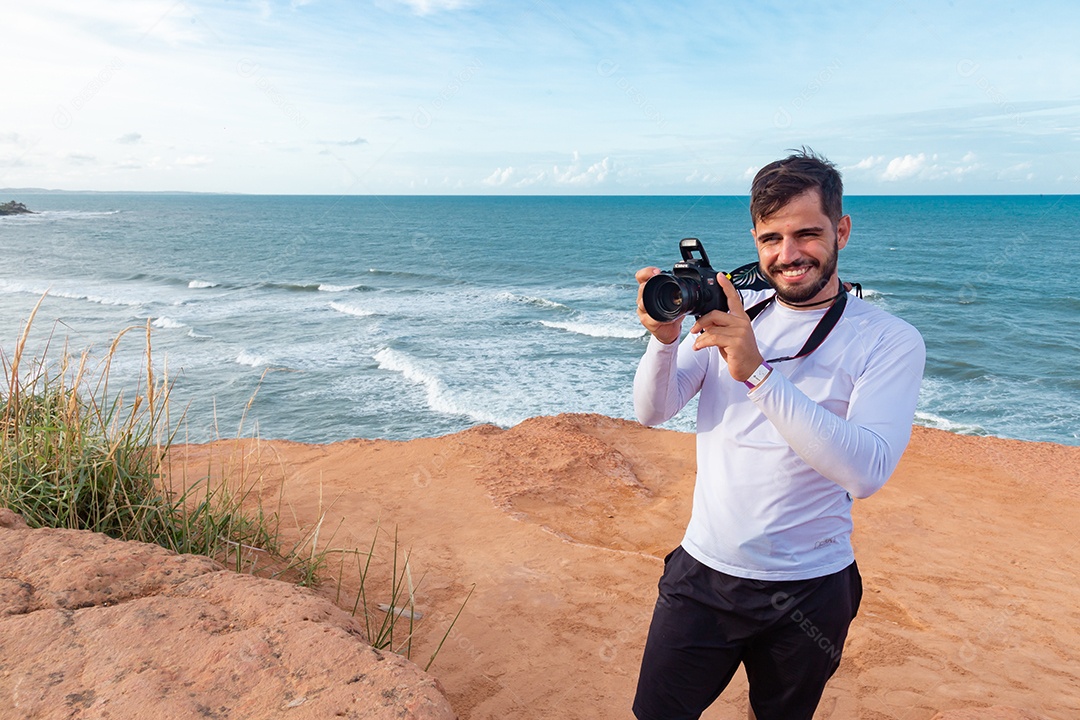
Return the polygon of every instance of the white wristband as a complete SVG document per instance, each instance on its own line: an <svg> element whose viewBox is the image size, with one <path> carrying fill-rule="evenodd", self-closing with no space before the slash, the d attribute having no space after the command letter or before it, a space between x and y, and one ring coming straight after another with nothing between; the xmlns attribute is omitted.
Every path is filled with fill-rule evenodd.
<svg viewBox="0 0 1080 720"><path fill-rule="evenodd" d="M773 368L767 362L763 361L744 383L749 389L753 390L765 380Z"/></svg>

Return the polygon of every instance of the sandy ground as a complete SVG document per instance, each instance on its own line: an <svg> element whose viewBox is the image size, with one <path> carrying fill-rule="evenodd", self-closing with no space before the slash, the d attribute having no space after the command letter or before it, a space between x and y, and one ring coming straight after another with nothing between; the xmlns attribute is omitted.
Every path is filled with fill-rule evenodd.
<svg viewBox="0 0 1080 720"><path fill-rule="evenodd" d="M472 593L431 667L462 718L627 718L663 558L680 541L689 513L694 471L693 436L592 415L532 419L506 431L486 425L447 437L400 442L357 440L321 446L282 442L227 442L173 449L174 473L183 468L189 477L222 473L255 489L267 510L280 510L289 537L310 543L318 527L317 549L368 549L380 527L366 592L369 605L388 601L396 528L399 572L409 551L408 573L416 588L416 609L424 615L414 634L410 657L424 667L472 588ZM1000 705L1024 708L1054 720L1080 718L1080 511L1080 447L967 437L917 427L910 447L893 478L877 495L855 503L856 553L866 586L863 605L850 633L841 668L828 687L816 718L927 720L939 711ZM351 609L357 593L356 555L330 552L321 591ZM704 717L710 720L746 718L746 683L741 673ZM399 643L408 630L402 623L394 636Z"/></svg>

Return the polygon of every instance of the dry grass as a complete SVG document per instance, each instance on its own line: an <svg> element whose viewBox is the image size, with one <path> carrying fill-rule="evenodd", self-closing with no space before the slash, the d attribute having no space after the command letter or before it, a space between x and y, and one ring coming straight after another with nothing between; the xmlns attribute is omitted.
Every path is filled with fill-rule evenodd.
<svg viewBox="0 0 1080 720"><path fill-rule="evenodd" d="M370 605L371 561L380 532L377 527L369 550L331 548L332 535L320 544L321 520L310 530L299 529L299 540L287 547L281 543L281 494L276 507L269 509L262 504L262 475L249 478L249 468L216 458L203 470L169 467L169 452L184 417L171 419L169 401L171 387L166 370L154 372L150 322L145 327L145 366L135 391L128 396L110 387L110 370L121 341L137 327L119 332L102 359L95 361L88 349L73 357L65 347L56 361L49 359L49 342L39 356L27 357L24 349L43 297L32 311L10 357L0 350L5 381L0 391L0 505L20 514L30 526L97 531L118 539L158 544L176 552L212 556L235 571L283 579L309 586L318 584L329 555L356 560L360 583L351 611L363 621L372 645L411 656L414 621L419 617L414 604L415 592L408 555L402 554L395 533L392 544L393 563L389 580L389 603Z"/></svg>

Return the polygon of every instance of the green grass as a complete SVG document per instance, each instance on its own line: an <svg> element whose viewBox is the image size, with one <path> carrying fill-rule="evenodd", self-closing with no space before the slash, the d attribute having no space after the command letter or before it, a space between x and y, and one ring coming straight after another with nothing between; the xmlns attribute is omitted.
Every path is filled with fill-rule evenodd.
<svg viewBox="0 0 1080 720"><path fill-rule="evenodd" d="M411 659L414 635L418 627L416 623L423 616L416 606L417 588L423 580L422 576L414 585L410 566L411 552L402 550L396 527L390 546L389 588L382 584L382 596L389 601L385 603L373 603L369 595L373 571L372 560L377 556L376 547L382 530L377 526L368 551L328 549L326 554L339 553L341 565L337 574L338 579L336 603L342 605L342 584L347 559L355 559L358 582L358 588L350 609L352 614L363 622L368 640L376 649L387 649ZM424 667L425 671L429 670L475 589L474 584L458 608ZM380 612L373 612L373 606ZM399 627L407 623L407 628Z"/></svg>
<svg viewBox="0 0 1080 720"><path fill-rule="evenodd" d="M319 547L323 518L289 547L281 542L281 491L276 509L266 509L257 490L264 481L258 468L254 482L248 482L250 470L242 453L239 466L221 459L191 480L188 467L171 468L169 452L183 419L172 420L169 405L171 385L166 371L154 371L150 323L145 326L145 365L138 386L127 396L109 386L110 369L121 341L137 327L119 332L102 358L95 361L88 350L74 357L64 348L56 361L50 360L49 343L39 355L27 358L23 353L43 296L31 313L10 357L0 348L4 378L0 393L0 505L20 514L31 528L65 528L100 532L120 540L154 543L176 552L210 556L236 571L288 580L306 586L318 585L329 554L340 554L343 568L338 571L339 601L345 557L356 557L359 587L351 612L363 621L372 645L411 657L414 621L418 616L408 553L399 567L400 548L395 530L388 591L372 592L372 563L380 531L377 527L368 551L331 549L332 536ZM424 669L429 668L464 608L463 602ZM381 611L379 602L369 607L369 594L390 600ZM399 624L409 622L405 638Z"/></svg>
<svg viewBox="0 0 1080 720"><path fill-rule="evenodd" d="M235 567L255 548L280 565L297 569L309 578L315 575L311 557L305 562L278 545L277 513L265 513L260 503L253 512L242 509L248 493L231 490L224 482L212 487L208 477L190 483L180 492L173 492L167 481L166 461L180 421L171 421L169 409L170 384L165 371L159 378L154 370L149 322L145 329L145 370L133 394L128 397L110 387L109 373L119 345L132 328L120 333L100 360L94 360L88 350L74 357L64 347L57 360L50 360L48 344L40 355L28 358L23 354L40 300L10 356L0 350L4 376L0 397L0 504L22 515L29 526L90 530L123 540L154 543L177 552L207 555Z"/></svg>

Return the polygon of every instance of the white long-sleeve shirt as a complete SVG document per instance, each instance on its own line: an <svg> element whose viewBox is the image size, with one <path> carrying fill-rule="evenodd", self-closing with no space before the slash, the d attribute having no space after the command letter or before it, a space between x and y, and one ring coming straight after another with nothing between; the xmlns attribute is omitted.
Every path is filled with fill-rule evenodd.
<svg viewBox="0 0 1080 720"><path fill-rule="evenodd" d="M850 541L852 496L863 499L879 489L893 472L909 440L925 361L925 347L919 332L909 324L858 298L849 297L842 317L823 344L807 357L773 364L773 373L753 391L732 378L716 347L693 350L694 335L667 346L652 337L635 376L634 399L639 421L652 426L672 418L698 391L697 432L697 471L692 514L682 545L693 557L713 569L739 577L764 580L793 580L819 577L843 569L855 559ZM796 355L826 310L794 310L774 302L753 321L758 350L767 358ZM770 291L742 292L747 308L770 295Z"/></svg>

